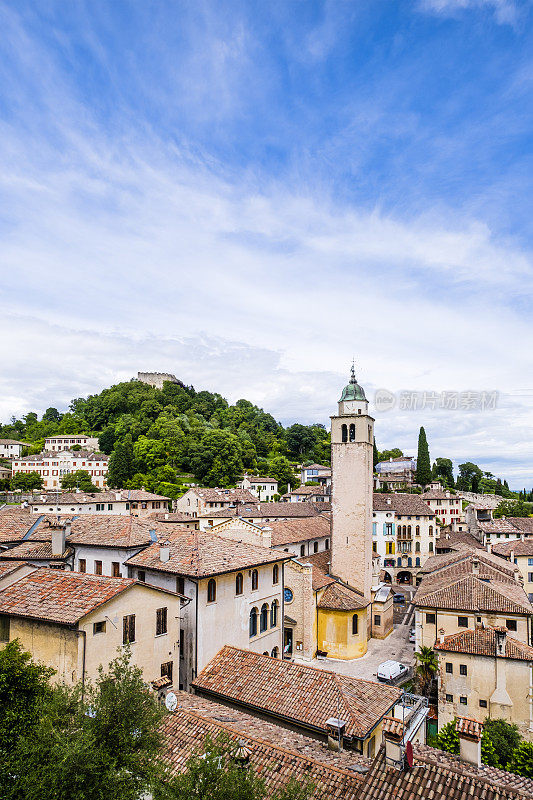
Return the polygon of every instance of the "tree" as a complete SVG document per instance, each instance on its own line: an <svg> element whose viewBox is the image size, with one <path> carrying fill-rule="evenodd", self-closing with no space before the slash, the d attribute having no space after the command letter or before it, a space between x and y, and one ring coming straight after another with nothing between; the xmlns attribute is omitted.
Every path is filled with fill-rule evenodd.
<svg viewBox="0 0 533 800"><path fill-rule="evenodd" d="M513 753L519 745L521 741L521 737L517 725L509 723L502 719L485 718L484 723L484 732L490 739L498 756L499 761L502 768L508 769L513 757Z"/></svg>
<svg viewBox="0 0 533 800"><path fill-rule="evenodd" d="M32 471L27 473L16 473L11 480L11 487L16 490L19 489L25 491L31 491L35 489L42 489L43 485L43 478L36 472Z"/></svg>
<svg viewBox="0 0 533 800"><path fill-rule="evenodd" d="M125 484L135 473L134 464L134 455L131 435L127 434L123 442L117 442L115 448L110 456L107 482L110 488L123 488Z"/></svg>
<svg viewBox="0 0 533 800"><path fill-rule="evenodd" d="M5 794L6 800L104 800L110 798L137 800L151 792L159 782L162 772L157 759L162 743L159 726L164 713L144 683L141 670L130 665L130 652L126 649L109 666L107 672L101 668L95 686L86 686L84 698L80 687L55 687L47 698L40 702L38 720L32 731L20 738L14 752L11 786Z"/></svg>
<svg viewBox="0 0 533 800"><path fill-rule="evenodd" d="M521 500L514 501L506 500L502 500L494 511L492 516L495 518L510 517L530 517L530 507Z"/></svg>
<svg viewBox="0 0 533 800"><path fill-rule="evenodd" d="M197 749L188 760L184 771L177 776L167 779L156 796L156 800L267 800L308 800L315 787L308 781L297 782L291 778L283 789L273 793L268 789L268 765L262 777L258 776L252 766L242 766L238 761L239 742L232 740L224 733L215 738L208 735L202 747Z"/></svg>
<svg viewBox="0 0 533 800"><path fill-rule="evenodd" d="M99 448L103 453L107 454L111 454L116 440L116 437L114 428L112 425L108 425L104 429L100 435L98 440Z"/></svg>
<svg viewBox="0 0 533 800"><path fill-rule="evenodd" d="M458 489L465 491L472 491L472 479L474 475L477 476L478 482L483 478L483 472L477 465L471 462L466 462L459 465L459 474L456 485Z"/></svg>
<svg viewBox="0 0 533 800"><path fill-rule="evenodd" d="M443 458L438 457L435 461L432 472L432 479L438 480L446 486L450 488L454 488L453 464L451 459Z"/></svg>
<svg viewBox="0 0 533 800"><path fill-rule="evenodd" d="M24 735L32 735L37 719L37 705L44 698L48 698L50 694L49 679L54 673L53 669L34 662L29 653L23 651L18 641L14 640L6 644L0 652L0 707L3 711L0 715L0 763L10 759L20 737ZM0 769L0 788L2 785L2 775L6 772Z"/></svg>
<svg viewBox="0 0 533 800"><path fill-rule="evenodd" d="M417 461L416 482L423 487L429 483L431 479L431 465L428 445L424 428L422 426L419 432Z"/></svg>
<svg viewBox="0 0 533 800"><path fill-rule="evenodd" d="M522 741L514 751L509 766L510 771L527 778L533 778L533 743L531 742Z"/></svg>
<svg viewBox="0 0 533 800"><path fill-rule="evenodd" d="M52 407L48 407L42 417L42 421L57 422L61 422L61 415L56 408Z"/></svg>
<svg viewBox="0 0 533 800"><path fill-rule="evenodd" d="M399 458L403 456L403 451L398 448L393 448L393 449L381 451L379 454L379 461L387 461L390 459Z"/></svg>
<svg viewBox="0 0 533 800"><path fill-rule="evenodd" d="M475 473L472 477L471 486L471 490L474 494L479 492L479 478Z"/></svg>
<svg viewBox="0 0 533 800"><path fill-rule="evenodd" d="M428 696L430 691L432 682L438 667L438 659L435 653L431 647L422 646L415 654L416 665L415 670L420 687L421 694Z"/></svg>
<svg viewBox="0 0 533 800"><path fill-rule="evenodd" d="M375 438L374 437L373 446L373 466L375 470L376 465L379 461L379 453L376 444Z"/></svg>
<svg viewBox="0 0 533 800"><path fill-rule="evenodd" d="M61 477L61 488L66 490L75 489L77 488L84 492L90 493L93 492L98 492L101 490L93 484L89 471L80 469Z"/></svg>
<svg viewBox="0 0 533 800"><path fill-rule="evenodd" d="M288 459L285 456L279 455L274 457L269 461L268 468L269 476L275 478L278 482L278 490L280 494L284 494L290 486L291 489L299 486L300 482L298 478L295 475Z"/></svg>

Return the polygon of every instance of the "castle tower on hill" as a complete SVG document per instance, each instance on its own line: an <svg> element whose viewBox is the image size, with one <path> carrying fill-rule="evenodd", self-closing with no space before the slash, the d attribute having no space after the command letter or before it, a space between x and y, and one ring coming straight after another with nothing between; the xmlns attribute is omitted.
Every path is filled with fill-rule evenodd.
<svg viewBox="0 0 533 800"><path fill-rule="evenodd" d="M353 364L350 380L343 390L338 405L338 414L331 417L332 512L332 547L331 574L364 595L366 599L371 599L372 575L372 536L374 420L368 413L368 403L363 388L357 383Z"/></svg>

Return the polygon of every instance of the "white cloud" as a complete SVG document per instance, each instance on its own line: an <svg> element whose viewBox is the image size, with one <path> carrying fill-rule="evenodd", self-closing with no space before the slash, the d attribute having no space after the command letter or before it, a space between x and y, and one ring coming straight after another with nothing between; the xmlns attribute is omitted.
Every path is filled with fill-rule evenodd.
<svg viewBox="0 0 533 800"><path fill-rule="evenodd" d="M486 10L493 13L498 23L503 24L508 24L514 26L520 14L519 4L513 0L421 0L421 7L425 10L444 15L454 16L463 11L477 9Z"/></svg>

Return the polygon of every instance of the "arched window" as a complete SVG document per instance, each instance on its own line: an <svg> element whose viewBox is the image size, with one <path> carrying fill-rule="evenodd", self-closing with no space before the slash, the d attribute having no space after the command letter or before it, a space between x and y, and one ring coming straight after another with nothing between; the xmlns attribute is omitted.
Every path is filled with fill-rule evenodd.
<svg viewBox="0 0 533 800"><path fill-rule="evenodd" d="M267 603L264 603L261 608L260 621L260 632L266 631L268 626L268 615L269 609Z"/></svg>
<svg viewBox="0 0 533 800"><path fill-rule="evenodd" d="M412 532L412 528L411 525L408 525L407 528L407 533L410 538Z"/></svg>
<svg viewBox="0 0 533 800"><path fill-rule="evenodd" d="M349 438L350 442L355 441L355 424L351 423L349 429Z"/></svg>
<svg viewBox="0 0 533 800"><path fill-rule="evenodd" d="M429 527L429 536L432 536L433 534L433 527L431 524Z"/></svg>
<svg viewBox="0 0 533 800"><path fill-rule="evenodd" d="M257 633L257 624L258 610L255 606L250 612L249 627L249 633L250 637L254 637Z"/></svg>
<svg viewBox="0 0 533 800"><path fill-rule="evenodd" d="M235 591L236 595L240 595L243 594L243 577L242 573L238 573L236 576L235 583Z"/></svg>
<svg viewBox="0 0 533 800"><path fill-rule="evenodd" d="M279 582L279 567L276 563L273 567L273 574L272 581L274 585L278 584Z"/></svg>
<svg viewBox="0 0 533 800"><path fill-rule="evenodd" d="M253 590L257 590L258 588L258 570L254 569L251 574L251 589Z"/></svg>
<svg viewBox="0 0 533 800"><path fill-rule="evenodd" d="M214 579L210 579L208 583L207 590L207 602L214 602L216 599L216 582Z"/></svg>
<svg viewBox="0 0 533 800"><path fill-rule="evenodd" d="M420 543L418 540L415 544L415 552L420 552Z"/></svg>
<svg viewBox="0 0 533 800"><path fill-rule="evenodd" d="M429 552L433 552L433 542L430 542L429 545Z"/></svg>
<svg viewBox="0 0 533 800"><path fill-rule="evenodd" d="M411 567L412 565L412 558L410 557L408 557L408 567Z"/></svg>
<svg viewBox="0 0 533 800"><path fill-rule="evenodd" d="M421 526L417 525L415 531L415 535L418 536L420 535L420 527Z"/></svg>
<svg viewBox="0 0 533 800"><path fill-rule="evenodd" d="M314 542L313 547L313 552L316 553L318 552L319 545L318 542Z"/></svg>
<svg viewBox="0 0 533 800"><path fill-rule="evenodd" d="M344 443L348 441L348 432L347 425L343 424L341 429L342 433L342 442Z"/></svg>
<svg viewBox="0 0 533 800"><path fill-rule="evenodd" d="M269 655L268 651L264 651L263 654L265 656L269 656Z"/></svg>
<svg viewBox="0 0 533 800"><path fill-rule="evenodd" d="M352 617L352 635L356 635L358 632L358 618L356 613Z"/></svg>
<svg viewBox="0 0 533 800"><path fill-rule="evenodd" d="M279 651L278 647L274 647L271 652L271 657L276 658L280 657L279 656Z"/></svg>
<svg viewBox="0 0 533 800"><path fill-rule="evenodd" d="M418 556L415 561L415 566L420 567L420 559Z"/></svg>
<svg viewBox="0 0 533 800"><path fill-rule="evenodd" d="M278 623L278 614L279 602L276 600L274 600L271 607L271 614L270 627L273 628L277 627Z"/></svg>

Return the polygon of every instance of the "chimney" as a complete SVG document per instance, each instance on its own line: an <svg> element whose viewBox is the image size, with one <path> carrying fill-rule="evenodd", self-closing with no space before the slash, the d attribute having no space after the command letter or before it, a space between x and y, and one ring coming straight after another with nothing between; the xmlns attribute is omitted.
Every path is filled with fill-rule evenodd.
<svg viewBox="0 0 533 800"><path fill-rule="evenodd" d="M168 520L169 516L168 511L166 514L165 512L165 516L164 518Z"/></svg>
<svg viewBox="0 0 533 800"><path fill-rule="evenodd" d="M477 558L473 558L472 563L472 574L476 576L479 576L479 561Z"/></svg>
<svg viewBox="0 0 533 800"><path fill-rule="evenodd" d="M115 493L115 497L116 501L120 501L121 499L121 493L120 491L116 491Z"/></svg>
<svg viewBox="0 0 533 800"><path fill-rule="evenodd" d="M514 549L511 549L510 552L510 562L513 563L514 563L515 554L514 553Z"/></svg>
<svg viewBox="0 0 533 800"><path fill-rule="evenodd" d="M391 498L389 497L386 498L387 505L391 505Z"/></svg>
<svg viewBox="0 0 533 800"><path fill-rule="evenodd" d="M167 541L160 543L160 561L164 563L168 562L170 558L170 543Z"/></svg>
<svg viewBox="0 0 533 800"><path fill-rule="evenodd" d="M51 542L52 550L52 557L56 558L58 557L62 557L65 550L65 527L55 526L52 530L52 538Z"/></svg>
<svg viewBox="0 0 533 800"><path fill-rule="evenodd" d="M71 521L69 520L65 522L64 527L65 534L65 538L68 538L71 534Z"/></svg>
<svg viewBox="0 0 533 800"><path fill-rule="evenodd" d="M492 553L492 543L488 542L486 546L487 550L487 551L489 554Z"/></svg>
<svg viewBox="0 0 533 800"><path fill-rule="evenodd" d="M441 645L444 641L445 637L445 630L444 628L440 628L438 632L439 636L439 642Z"/></svg>
<svg viewBox="0 0 533 800"><path fill-rule="evenodd" d="M483 723L473 719L462 717L458 717L456 721L456 730L458 734L460 743L460 759L479 768L481 767L481 741L483 729Z"/></svg>
<svg viewBox="0 0 533 800"><path fill-rule="evenodd" d="M507 629L500 627L495 629L496 654L501 656L505 656L506 645Z"/></svg>
<svg viewBox="0 0 533 800"><path fill-rule="evenodd" d="M334 718L329 718L326 722L326 729L328 737L328 749L330 750L339 751L343 749L343 736L346 724L342 720Z"/></svg>

